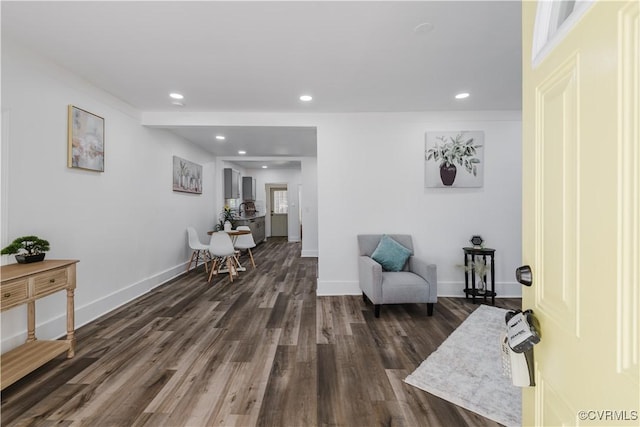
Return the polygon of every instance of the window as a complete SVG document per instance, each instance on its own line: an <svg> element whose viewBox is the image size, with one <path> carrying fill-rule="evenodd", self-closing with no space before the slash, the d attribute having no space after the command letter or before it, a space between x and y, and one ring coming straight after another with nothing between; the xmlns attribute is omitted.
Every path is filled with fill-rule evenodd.
<svg viewBox="0 0 640 427"><path fill-rule="evenodd" d="M561 0L559 1L541 1L538 3L534 29L533 40L532 63L534 67L541 63L546 56L566 35L575 24L593 4L596 0Z"/></svg>
<svg viewBox="0 0 640 427"><path fill-rule="evenodd" d="M288 209L287 190L273 190L273 213L278 214L288 214Z"/></svg>

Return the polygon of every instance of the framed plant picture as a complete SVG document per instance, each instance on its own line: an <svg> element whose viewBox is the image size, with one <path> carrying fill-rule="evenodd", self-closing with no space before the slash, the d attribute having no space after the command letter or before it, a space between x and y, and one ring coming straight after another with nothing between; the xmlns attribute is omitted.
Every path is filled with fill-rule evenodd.
<svg viewBox="0 0 640 427"><path fill-rule="evenodd" d="M202 192L202 177L203 169L201 165L189 161L173 155L173 191L201 194Z"/></svg>
<svg viewBox="0 0 640 427"><path fill-rule="evenodd" d="M69 104L68 109L68 167L100 172L104 172L104 118Z"/></svg>
<svg viewBox="0 0 640 427"><path fill-rule="evenodd" d="M438 132L427 132L425 136L425 187L453 188L458 187L483 187L484 157L484 131L440 131Z"/></svg>

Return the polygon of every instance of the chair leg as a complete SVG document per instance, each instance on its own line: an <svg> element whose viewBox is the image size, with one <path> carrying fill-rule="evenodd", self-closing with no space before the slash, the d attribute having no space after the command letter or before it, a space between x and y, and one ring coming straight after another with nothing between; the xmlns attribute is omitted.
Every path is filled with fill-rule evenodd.
<svg viewBox="0 0 640 427"><path fill-rule="evenodd" d="M200 262L201 256L201 252L200 250L196 250L195 253L195 265L194 269L197 269L198 265L199 260Z"/></svg>
<svg viewBox="0 0 640 427"><path fill-rule="evenodd" d="M236 265L239 267L237 268L241 267L240 260L239 262L240 251L236 250L233 257Z"/></svg>
<svg viewBox="0 0 640 427"><path fill-rule="evenodd" d="M210 260L209 252L207 250L203 250L203 255L202 255L206 273L208 273L208 263Z"/></svg>
<svg viewBox="0 0 640 427"><path fill-rule="evenodd" d="M233 271L234 269L233 264L233 260L230 258L232 257L226 257L227 268L229 272L230 281L233 282Z"/></svg>
<svg viewBox="0 0 640 427"><path fill-rule="evenodd" d="M213 276L215 271L216 271L216 266L218 259L216 258L215 257L212 261L212 265L210 271L209 270L209 275L208 282L211 282L212 276Z"/></svg>
<svg viewBox="0 0 640 427"><path fill-rule="evenodd" d="M427 312L428 316L432 316L433 315L434 307L434 303L427 303Z"/></svg>
<svg viewBox="0 0 640 427"><path fill-rule="evenodd" d="M375 304L374 307L374 314L376 318L379 318L380 316L380 304Z"/></svg>
<svg viewBox="0 0 640 427"><path fill-rule="evenodd" d="M249 248L248 250L251 262L251 263L254 269L256 267L252 253L251 249Z"/></svg>
<svg viewBox="0 0 640 427"><path fill-rule="evenodd" d="M186 274L187 273L190 271L190 267L194 259L195 254L196 256L196 251L192 251L192 254L186 270Z"/></svg>

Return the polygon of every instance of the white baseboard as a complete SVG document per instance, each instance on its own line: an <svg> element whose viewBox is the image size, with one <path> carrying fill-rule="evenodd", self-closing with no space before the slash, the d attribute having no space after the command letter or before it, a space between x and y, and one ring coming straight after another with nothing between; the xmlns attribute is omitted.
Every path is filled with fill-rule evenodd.
<svg viewBox="0 0 640 427"><path fill-rule="evenodd" d="M324 281L318 280L316 292L317 296L328 296L351 295L361 295L362 292L359 286L359 281Z"/></svg>
<svg viewBox="0 0 640 427"><path fill-rule="evenodd" d="M302 240L297 236L288 236L288 242L298 242Z"/></svg>
<svg viewBox="0 0 640 427"><path fill-rule="evenodd" d="M75 325L76 329L90 322L147 293L153 289L182 274L186 269L187 262L178 265L141 280L126 287L75 309ZM40 339L56 339L66 336L66 311L58 315L36 324L36 336ZM3 353L24 343L27 333L25 320L25 329L9 337L2 337L0 348ZM60 307L66 307L66 295L62 291L47 297L52 299L60 298ZM26 307L18 307L14 310L23 310L26 320ZM77 287L81 288L83 284L79 283Z"/></svg>
<svg viewBox="0 0 640 427"><path fill-rule="evenodd" d="M301 252L301 257L318 257L318 250L304 250L304 248Z"/></svg>
<svg viewBox="0 0 640 427"><path fill-rule="evenodd" d="M361 292L358 281L326 281L318 280L316 294L319 296L359 295ZM522 286L516 282L498 282L495 286L495 290L497 294L497 298L518 298L522 296ZM438 285L438 296L443 297L464 297L464 282L440 282Z"/></svg>
<svg viewBox="0 0 640 427"><path fill-rule="evenodd" d="M516 282L497 282L495 285L496 298L518 298L522 297L522 285ZM454 282L438 282L438 296L443 297L464 297L464 282Z"/></svg>

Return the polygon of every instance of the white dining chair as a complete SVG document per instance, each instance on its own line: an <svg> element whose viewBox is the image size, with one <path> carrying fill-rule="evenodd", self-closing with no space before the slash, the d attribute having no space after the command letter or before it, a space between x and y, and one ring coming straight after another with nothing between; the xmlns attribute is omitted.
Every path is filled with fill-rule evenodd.
<svg viewBox="0 0 640 427"><path fill-rule="evenodd" d="M248 250L248 251L253 268L256 267L252 253L251 248L257 247L256 246L255 242L251 233L247 234L238 235L235 241L234 244L235 249L240 250L244 250L244 249ZM235 230L246 230L250 231L250 226L238 226Z"/></svg>
<svg viewBox="0 0 640 427"><path fill-rule="evenodd" d="M208 282L210 282L215 271L217 274L221 267L226 264L229 273L230 281L233 282L234 266L234 260L235 250L231 238L227 233L220 231L212 233L209 248L209 252L213 260L211 268L209 272Z"/></svg>
<svg viewBox="0 0 640 427"><path fill-rule="evenodd" d="M187 229L189 246L192 251L191 257L187 267L186 272L187 274L190 270L191 264L195 261L195 265L194 269L198 267L198 262L203 260L207 274L208 272L208 263L211 259L209 252L209 246L200 242L198 235L194 227L188 225Z"/></svg>

